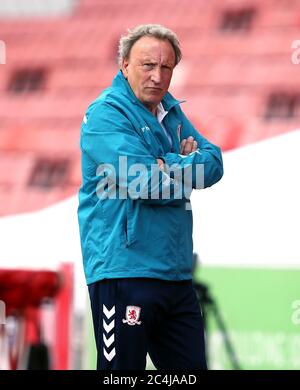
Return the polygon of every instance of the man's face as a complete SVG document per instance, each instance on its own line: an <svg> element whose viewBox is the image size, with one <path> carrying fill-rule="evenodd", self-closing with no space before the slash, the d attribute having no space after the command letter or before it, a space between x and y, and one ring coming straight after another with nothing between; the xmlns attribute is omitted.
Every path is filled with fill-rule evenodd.
<svg viewBox="0 0 300 390"><path fill-rule="evenodd" d="M135 95L149 110L155 114L156 108L168 90L175 64L175 53L171 43L167 40L162 40L146 36L141 38L132 46L129 58L123 60L122 69L123 74L127 79Z"/></svg>

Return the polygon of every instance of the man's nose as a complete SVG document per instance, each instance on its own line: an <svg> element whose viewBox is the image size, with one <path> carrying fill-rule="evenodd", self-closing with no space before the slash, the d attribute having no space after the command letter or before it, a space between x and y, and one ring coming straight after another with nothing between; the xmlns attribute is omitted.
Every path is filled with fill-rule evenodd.
<svg viewBox="0 0 300 390"><path fill-rule="evenodd" d="M161 82L162 78L161 71L160 67L155 67L152 71L151 77L151 81L155 83L155 84L159 84Z"/></svg>

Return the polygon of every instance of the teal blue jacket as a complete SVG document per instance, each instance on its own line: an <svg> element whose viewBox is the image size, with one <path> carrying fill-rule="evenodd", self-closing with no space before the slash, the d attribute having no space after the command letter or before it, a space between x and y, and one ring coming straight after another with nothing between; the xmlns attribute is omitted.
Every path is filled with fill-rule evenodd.
<svg viewBox="0 0 300 390"><path fill-rule="evenodd" d="M223 174L222 158L220 149L208 141L198 133L181 110L180 102L167 93L162 100L163 107L168 113L162 122L172 138L172 146L156 118L136 97L120 70L114 79L111 87L107 89L88 107L82 124L80 144L82 155L82 185L79 192L79 204L78 213L83 261L87 284L107 278L146 277L167 280L184 280L191 279L193 251L192 234L192 213L189 201L189 196L178 183L184 180L186 169L192 169L189 182L190 189L208 187L219 181ZM180 141L192 135L198 143L198 150L187 156L180 155ZM163 159L166 166L175 167L166 173L158 169L157 158ZM197 180L196 165L201 163L204 168L204 182ZM138 166L133 164L143 164L139 175L135 169L130 174L130 169ZM128 191L131 185L136 191ZM120 165L120 157L124 159Z"/></svg>

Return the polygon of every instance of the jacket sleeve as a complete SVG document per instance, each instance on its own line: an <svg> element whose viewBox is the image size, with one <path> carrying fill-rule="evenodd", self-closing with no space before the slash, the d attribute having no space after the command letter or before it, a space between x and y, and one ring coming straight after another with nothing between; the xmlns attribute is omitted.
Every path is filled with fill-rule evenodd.
<svg viewBox="0 0 300 390"><path fill-rule="evenodd" d="M98 102L87 111L81 130L80 144L83 156L82 168L84 177L89 179L97 190L98 196L108 196L107 191L117 190L117 194L121 193L134 199L140 199L151 204L176 206L185 201L182 188L165 173L160 170L155 156L150 153L147 146L126 117L119 109L106 102ZM129 191L137 189L137 191Z"/></svg>
<svg viewBox="0 0 300 390"><path fill-rule="evenodd" d="M180 108L182 120L181 140L190 136L194 137L198 144L198 149L188 155L184 155L173 153L168 153L161 157L168 166L177 166L177 170L184 172L185 171L190 169L192 182L191 185L193 189L199 189L209 187L218 182L223 175L223 167L222 156L220 148L211 143L202 136L192 125L181 110ZM198 175L202 173L201 181L197 176L197 166L203 168L198 170Z"/></svg>

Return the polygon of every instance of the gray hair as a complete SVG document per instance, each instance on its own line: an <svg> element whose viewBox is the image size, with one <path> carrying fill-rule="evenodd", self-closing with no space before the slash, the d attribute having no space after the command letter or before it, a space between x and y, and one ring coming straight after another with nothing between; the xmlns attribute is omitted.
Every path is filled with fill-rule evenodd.
<svg viewBox="0 0 300 390"><path fill-rule="evenodd" d="M175 66L179 63L182 57L179 41L175 33L169 29L161 25L157 24L146 24L142 25L138 25L132 29L128 29L128 34L120 38L118 52L118 62L121 69L123 59L129 59L131 49L135 42L144 36L148 36L163 40L168 40L171 44L174 50L175 54Z"/></svg>

